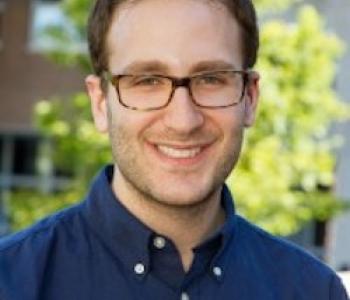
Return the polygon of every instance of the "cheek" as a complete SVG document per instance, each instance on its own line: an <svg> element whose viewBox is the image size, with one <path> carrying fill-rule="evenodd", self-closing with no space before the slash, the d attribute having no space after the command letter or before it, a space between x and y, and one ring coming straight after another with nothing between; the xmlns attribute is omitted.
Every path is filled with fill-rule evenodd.
<svg viewBox="0 0 350 300"><path fill-rule="evenodd" d="M151 128L154 121L154 117L151 113L135 111L122 107L118 104L110 107L108 111L109 128L109 132L111 137L111 143L117 144L121 144L121 143L129 145L131 151L136 150L132 148L137 147L138 141L142 141L143 137L149 128Z"/></svg>
<svg viewBox="0 0 350 300"><path fill-rule="evenodd" d="M242 106L232 106L234 107L224 109L218 114L208 116L218 129L219 128L225 139L229 138L230 139L236 135L236 134L241 132L244 127L245 116L244 107Z"/></svg>
<svg viewBox="0 0 350 300"><path fill-rule="evenodd" d="M242 114L237 116L233 114L227 118L223 119L221 123L221 128L223 136L223 146L222 151L224 155L231 156L235 159L232 160L236 161L240 152L243 138L244 126L244 119Z"/></svg>

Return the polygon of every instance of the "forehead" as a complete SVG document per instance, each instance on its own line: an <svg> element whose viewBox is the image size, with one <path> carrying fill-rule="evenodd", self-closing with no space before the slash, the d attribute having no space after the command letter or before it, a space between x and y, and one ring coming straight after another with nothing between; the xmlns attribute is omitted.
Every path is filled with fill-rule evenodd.
<svg viewBox="0 0 350 300"><path fill-rule="evenodd" d="M109 54L109 65L111 70L120 71L127 65L136 61L159 61L174 70L192 66L197 63L201 64L212 61L221 61L241 66L241 42L239 26L233 16L221 2L201 0L143 0L126 2L119 7L115 13L107 37L107 47Z"/></svg>

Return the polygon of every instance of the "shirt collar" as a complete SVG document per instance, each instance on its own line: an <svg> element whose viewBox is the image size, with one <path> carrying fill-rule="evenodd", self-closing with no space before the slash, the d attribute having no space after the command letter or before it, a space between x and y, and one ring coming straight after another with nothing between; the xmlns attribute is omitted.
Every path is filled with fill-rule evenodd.
<svg viewBox="0 0 350 300"><path fill-rule="evenodd" d="M143 264L147 270L149 266L149 256L147 251L152 231L131 214L117 199L114 194L110 185L113 175L113 166L106 166L95 179L85 202L85 206L84 213L88 223L93 231L111 252L115 256L122 259L122 261L130 271L134 272L134 267L139 263Z"/></svg>
<svg viewBox="0 0 350 300"><path fill-rule="evenodd" d="M128 268L132 270L137 263L142 263L148 270L150 261L149 255L149 248L154 232L135 217L120 203L113 192L110 184L113 176L113 166L110 165L104 168L95 179L85 202L83 212L89 225L92 230L111 252L121 259L126 264ZM198 249L217 239L221 239L217 255L215 255L215 260L218 260L232 236L235 222L235 210L231 194L226 185L223 185L221 198L223 207L226 213L226 220L222 227L209 239L197 248Z"/></svg>

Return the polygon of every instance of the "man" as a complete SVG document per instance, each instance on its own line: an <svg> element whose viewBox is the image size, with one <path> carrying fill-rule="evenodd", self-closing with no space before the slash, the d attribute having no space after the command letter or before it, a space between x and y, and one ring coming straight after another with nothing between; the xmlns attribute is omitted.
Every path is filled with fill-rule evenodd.
<svg viewBox="0 0 350 300"><path fill-rule="evenodd" d="M250 0L143 0L135 1L97 0L89 21L89 46L95 74L86 79L95 124L98 130L109 135L115 166L108 166L99 174L84 202L48 218L31 228L3 241L0 247L0 300L147 299L237 299L244 300L265 299L348 299L338 277L327 267L301 250L262 231L235 214L231 196L224 182L237 161L241 146L244 128L253 125L258 98L258 74L250 70L255 63L258 44L258 35L254 9Z"/></svg>

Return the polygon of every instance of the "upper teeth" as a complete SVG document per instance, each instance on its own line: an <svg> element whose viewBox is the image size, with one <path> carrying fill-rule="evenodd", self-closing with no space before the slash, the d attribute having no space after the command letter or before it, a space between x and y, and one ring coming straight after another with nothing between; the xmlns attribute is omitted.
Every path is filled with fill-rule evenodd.
<svg viewBox="0 0 350 300"><path fill-rule="evenodd" d="M175 158L191 158L197 155L201 150L201 148L200 147L189 149L177 149L166 146L160 145L158 145L158 149L164 154L170 157Z"/></svg>

